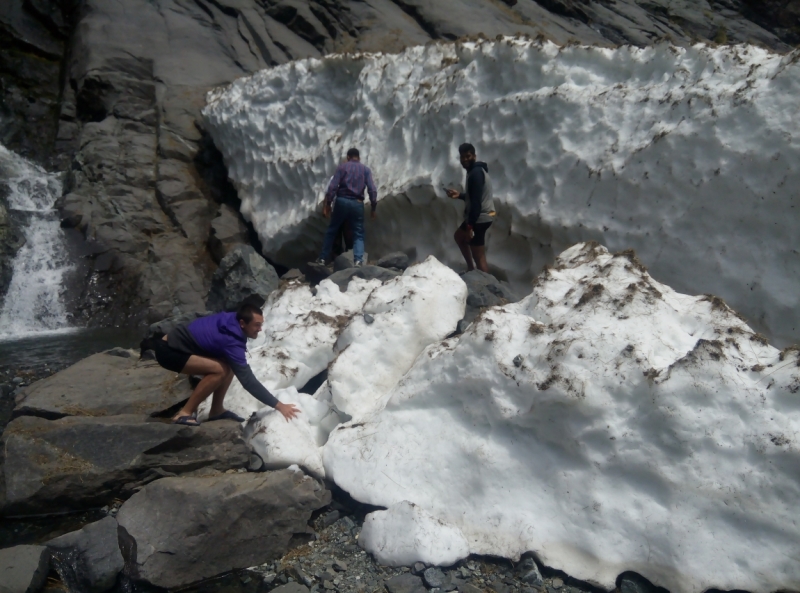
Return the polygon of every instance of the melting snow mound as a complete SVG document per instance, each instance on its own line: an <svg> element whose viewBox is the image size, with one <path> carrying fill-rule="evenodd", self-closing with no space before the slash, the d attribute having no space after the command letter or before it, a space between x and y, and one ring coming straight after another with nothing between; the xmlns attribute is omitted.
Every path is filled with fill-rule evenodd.
<svg viewBox="0 0 800 593"><path fill-rule="evenodd" d="M370 418L337 426L322 451L326 475L361 501L390 508L387 515L368 521L368 543L385 562L405 563L416 552L421 560L441 532L462 534L469 546L455 551L514 557L532 549L546 564L611 590L618 574L630 569L673 591L698 593L709 588L750 590L757 593L800 588L800 528L796 505L800 495L800 360L797 350L778 351L752 330L719 298L683 295L653 280L631 252L613 255L597 244L583 243L566 250L537 280L532 294L519 303L486 310L464 334L429 346L388 396L386 408ZM426 542L418 514L437 525ZM402 535L411 533L422 539L410 548Z"/></svg>

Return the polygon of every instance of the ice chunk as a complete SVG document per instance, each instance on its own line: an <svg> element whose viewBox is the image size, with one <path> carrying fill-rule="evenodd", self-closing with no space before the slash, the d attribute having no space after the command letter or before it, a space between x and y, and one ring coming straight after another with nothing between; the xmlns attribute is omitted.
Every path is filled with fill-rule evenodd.
<svg viewBox="0 0 800 593"><path fill-rule="evenodd" d="M435 518L419 507L407 501L402 501L386 510L373 512L366 516L359 538L359 544L382 564L390 566L409 566L417 562L437 565L448 566L469 555L469 545L460 530Z"/></svg>

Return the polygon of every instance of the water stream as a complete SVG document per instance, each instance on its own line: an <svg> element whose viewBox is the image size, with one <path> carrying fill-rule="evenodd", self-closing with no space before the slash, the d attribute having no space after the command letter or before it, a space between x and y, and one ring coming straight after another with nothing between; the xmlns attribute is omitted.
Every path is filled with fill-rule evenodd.
<svg viewBox="0 0 800 593"><path fill-rule="evenodd" d="M18 252L13 262L12 278L0 310L0 340L7 340L44 332L62 332L70 328L63 297L63 278L72 268L68 256L64 235L55 204L61 193L62 185L60 175L49 172L0 145L0 182L8 191L8 204L12 215L22 222L25 242Z"/></svg>

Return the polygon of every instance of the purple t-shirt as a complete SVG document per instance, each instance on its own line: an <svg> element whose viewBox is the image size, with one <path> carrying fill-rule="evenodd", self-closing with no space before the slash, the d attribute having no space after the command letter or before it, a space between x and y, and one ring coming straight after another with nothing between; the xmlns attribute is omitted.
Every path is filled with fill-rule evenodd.
<svg viewBox="0 0 800 593"><path fill-rule="evenodd" d="M377 192L370 168L358 161L348 161L339 165L329 185L326 195L326 203L330 205L335 196L346 196L363 200L365 187L368 191L370 202L374 211L377 203Z"/></svg>
<svg viewBox="0 0 800 593"><path fill-rule="evenodd" d="M188 325L188 329L198 346L212 358L223 359L237 365L248 365L245 357L247 340L236 318L236 312L224 312L195 319Z"/></svg>

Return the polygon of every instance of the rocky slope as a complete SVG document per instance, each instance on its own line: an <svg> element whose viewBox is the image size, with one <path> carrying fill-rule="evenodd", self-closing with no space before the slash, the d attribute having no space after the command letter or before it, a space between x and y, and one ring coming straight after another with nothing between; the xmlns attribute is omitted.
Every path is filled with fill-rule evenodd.
<svg viewBox="0 0 800 593"><path fill-rule="evenodd" d="M64 225L74 229L75 253L85 261L75 280L73 310L89 323L136 325L182 311L200 310L219 256L218 241L208 247L209 236L231 228L230 215L220 211L220 202L235 198L217 154L195 122L208 89L266 67L301 58L348 50L395 51L433 39L453 39L465 36L509 34L542 35L562 44L573 41L604 45L627 43L643 45L665 38L683 46L694 41L751 42L782 50L794 39L794 2L773 2L767 14L742 1L698 2L667 0L602 2L571 0L370 0L366 1L236 0L126 0L111 3L98 0L9 0L0 7L0 140L5 145L69 173L63 204ZM758 12L758 24L749 18Z"/></svg>

